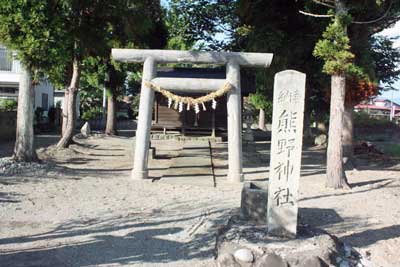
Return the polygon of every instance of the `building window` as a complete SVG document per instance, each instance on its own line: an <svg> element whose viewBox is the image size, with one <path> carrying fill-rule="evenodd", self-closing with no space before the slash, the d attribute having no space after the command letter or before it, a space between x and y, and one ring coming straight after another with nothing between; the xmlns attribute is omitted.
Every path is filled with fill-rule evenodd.
<svg viewBox="0 0 400 267"><path fill-rule="evenodd" d="M6 48L2 47L0 47L0 71L11 71L12 69L12 61L10 58L10 56Z"/></svg>
<svg viewBox="0 0 400 267"><path fill-rule="evenodd" d="M16 92L17 88L9 87L0 87L0 94L15 94L16 96Z"/></svg>
<svg viewBox="0 0 400 267"><path fill-rule="evenodd" d="M48 110L48 94L44 93L42 93L42 109L46 111Z"/></svg>

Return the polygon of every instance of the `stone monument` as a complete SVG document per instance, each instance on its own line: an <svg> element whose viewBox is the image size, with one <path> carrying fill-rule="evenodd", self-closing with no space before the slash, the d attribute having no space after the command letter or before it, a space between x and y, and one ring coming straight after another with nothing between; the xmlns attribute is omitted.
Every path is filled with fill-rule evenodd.
<svg viewBox="0 0 400 267"><path fill-rule="evenodd" d="M292 238L296 237L297 227L298 203L297 204L302 150L303 124L306 75L302 73L292 70L287 70L275 74L274 89L272 131L271 154L270 170L268 194L268 202L267 221L268 233L272 235Z"/></svg>
<svg viewBox="0 0 400 267"><path fill-rule="evenodd" d="M89 137L91 133L91 130L89 122L87 122L82 126L81 130L81 134L85 137Z"/></svg>

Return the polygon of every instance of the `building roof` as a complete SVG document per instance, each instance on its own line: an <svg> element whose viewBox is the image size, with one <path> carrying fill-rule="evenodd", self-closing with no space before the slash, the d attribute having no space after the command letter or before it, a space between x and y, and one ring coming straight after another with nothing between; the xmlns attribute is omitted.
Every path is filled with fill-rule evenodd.
<svg viewBox="0 0 400 267"><path fill-rule="evenodd" d="M379 98L377 97L373 99L373 102L381 102L379 103L386 102L393 103L395 105L400 107L400 103L399 105L396 101L393 101L389 99L383 98Z"/></svg>
<svg viewBox="0 0 400 267"><path fill-rule="evenodd" d="M355 108L360 109L367 109L382 110L386 110L390 111L391 109L391 107L381 106L374 105L370 104L359 104L355 106ZM400 107L393 106L395 107L395 111L400 111Z"/></svg>

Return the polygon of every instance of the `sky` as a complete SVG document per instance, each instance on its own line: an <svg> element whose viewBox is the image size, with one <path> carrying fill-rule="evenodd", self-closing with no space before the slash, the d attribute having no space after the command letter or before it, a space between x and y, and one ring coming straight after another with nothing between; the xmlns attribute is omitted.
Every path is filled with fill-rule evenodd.
<svg viewBox="0 0 400 267"><path fill-rule="evenodd" d="M161 0L161 5L165 7L169 6L168 5L169 0Z"/></svg>
<svg viewBox="0 0 400 267"><path fill-rule="evenodd" d="M383 92L381 96L382 98L386 98L394 101L398 103L400 103L400 80L394 84L394 87L398 90L396 91L392 91L394 90ZM386 29L379 34L390 37L400 37L400 21L398 21L394 26L394 27ZM400 38L399 38L394 42L394 46L400 48Z"/></svg>

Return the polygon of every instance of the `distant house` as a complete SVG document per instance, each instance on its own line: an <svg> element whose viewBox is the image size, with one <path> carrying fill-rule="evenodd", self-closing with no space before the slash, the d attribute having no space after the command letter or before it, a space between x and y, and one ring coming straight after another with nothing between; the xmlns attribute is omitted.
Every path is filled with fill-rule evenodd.
<svg viewBox="0 0 400 267"><path fill-rule="evenodd" d="M0 99L11 99L18 100L18 89L21 75L20 72L20 62L16 58L16 52L11 52L5 47L0 45ZM50 107L54 105L54 88L52 84L45 79L38 84L40 85L35 86L35 93L34 110L38 107L42 108L46 112Z"/></svg>
<svg viewBox="0 0 400 267"><path fill-rule="evenodd" d="M62 110L65 108L64 103L65 90L64 89L60 90L56 89L55 91L54 89L54 104L55 106L59 106ZM80 96L79 91L76 98L76 106L77 118L81 117L80 116L80 111L79 106L80 108Z"/></svg>
<svg viewBox="0 0 400 267"><path fill-rule="evenodd" d="M368 102L356 105L354 108L355 112L361 112L359 111L365 112L370 115L377 118L388 119L388 121L391 117L391 113L396 120L400 120L400 104L397 103L387 99L379 98L373 98L368 101Z"/></svg>

